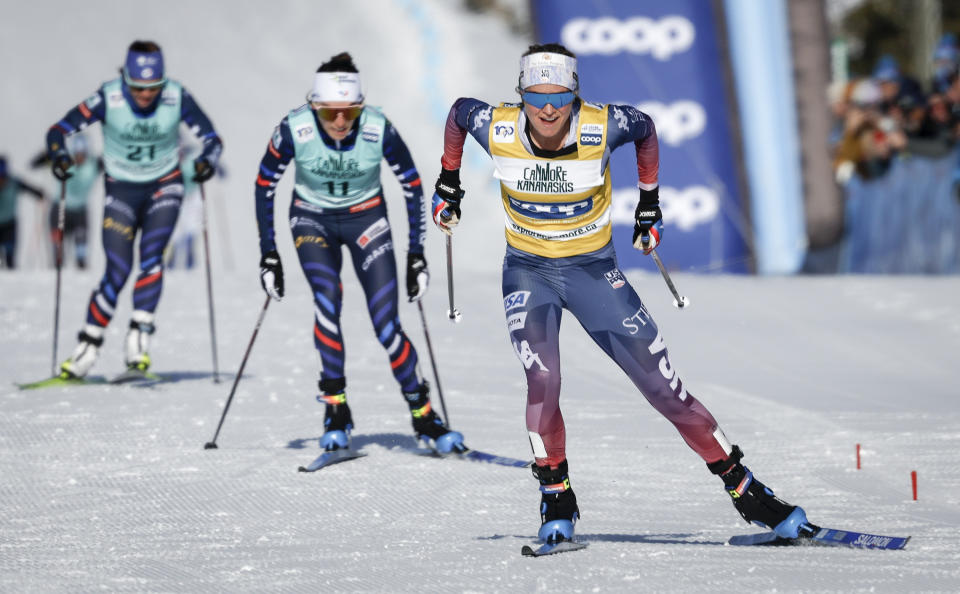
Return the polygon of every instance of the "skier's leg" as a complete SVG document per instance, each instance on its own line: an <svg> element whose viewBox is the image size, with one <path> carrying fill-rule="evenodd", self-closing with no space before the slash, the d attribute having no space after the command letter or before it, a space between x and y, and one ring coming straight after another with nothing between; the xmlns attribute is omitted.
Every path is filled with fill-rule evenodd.
<svg viewBox="0 0 960 594"><path fill-rule="evenodd" d="M674 425L688 445L707 463L725 459L731 454L732 448L714 418L702 403L689 393L670 360L664 340L655 322L637 294L619 271L612 257L594 258L588 265L569 269L567 282L571 289L568 293L568 307L598 346L621 367L651 405Z"/></svg>
<svg viewBox="0 0 960 594"><path fill-rule="evenodd" d="M319 394L316 399L325 405L324 434L321 438L321 446L328 451L349 447L349 433L353 427L352 417L345 393L346 382L344 372L345 355L340 323L340 315L342 304L342 287L340 276L342 266L341 239L334 217L324 217L321 222L321 215L293 204L290 208L291 229L299 261L314 298L314 321L312 333L320 364Z"/></svg>
<svg viewBox="0 0 960 594"><path fill-rule="evenodd" d="M687 391L669 358L663 337L652 317L636 293L617 268L613 258L604 258L578 269L572 269L567 279L568 286L577 288L568 292L568 306L594 341L622 368L649 402L676 427L685 441L707 464L709 469L723 479L727 492L733 499L735 507L748 522L757 522L774 530L783 536L796 536L799 525L806 521L803 511L778 499L740 463L741 452L737 446L731 445L707 408Z"/></svg>
<svg viewBox="0 0 960 594"><path fill-rule="evenodd" d="M154 319L162 291L164 266L163 255L175 227L182 203L183 193L182 177L178 169L153 184L145 184L142 189L149 197L140 208L141 228L139 243L140 270L133 291L133 311L126 339L125 359L128 366L146 370L150 364L150 358L148 353L150 336L155 332Z"/></svg>
<svg viewBox="0 0 960 594"><path fill-rule="evenodd" d="M143 194L137 190L139 185L120 182L107 177L105 181L105 202L101 237L106 261L106 268L98 286L92 293L87 305L86 323L78 336L78 345L70 357L61 364L61 369L67 376L84 377L96 361L106 328L111 321L115 311L119 294L130 274L133 260L133 246L138 222L136 213Z"/></svg>
<svg viewBox="0 0 960 594"><path fill-rule="evenodd" d="M441 452L464 451L463 436L459 432L451 431L433 408L429 398L429 384L421 377L417 350L404 331L400 322L398 304L398 277L391 231L385 206L382 202L376 206L357 213L343 215L344 228L349 230L346 243L349 247L354 269L364 291L368 312L377 338L387 353L392 371L410 411L415 436Z"/></svg>

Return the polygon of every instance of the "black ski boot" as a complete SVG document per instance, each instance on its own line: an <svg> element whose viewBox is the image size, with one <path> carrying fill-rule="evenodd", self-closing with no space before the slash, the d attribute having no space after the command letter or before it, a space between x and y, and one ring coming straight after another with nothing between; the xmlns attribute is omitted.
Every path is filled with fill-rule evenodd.
<svg viewBox="0 0 960 594"><path fill-rule="evenodd" d="M755 478L752 472L740 463L744 453L735 445L731 454L727 459L708 464L708 468L722 479L735 508L746 521L772 530L784 538L797 538L802 527L808 523L802 507L791 505L775 496L773 491Z"/></svg>
<svg viewBox="0 0 960 594"><path fill-rule="evenodd" d="M354 428L350 409L346 401L345 391L345 381L342 377L334 380L320 380L321 394L317 396L317 400L326 404L324 423L324 433L320 441L321 447L326 451L331 451L349 448L349 432Z"/></svg>
<svg viewBox="0 0 960 594"><path fill-rule="evenodd" d="M463 435L459 432L450 430L432 408L429 398L429 383L425 380L416 391L403 394L410 408L413 428L417 439L424 441L427 446L442 454L453 453L464 453L467 449L463 442Z"/></svg>
<svg viewBox="0 0 960 594"><path fill-rule="evenodd" d="M562 541L572 540L574 533L574 526L580 515L575 495L570 485L567 460L563 460L555 469L549 466L539 466L535 464L531 467L534 476L540 483L541 498L540 511L542 524L538 533L538 537L545 542L552 544Z"/></svg>

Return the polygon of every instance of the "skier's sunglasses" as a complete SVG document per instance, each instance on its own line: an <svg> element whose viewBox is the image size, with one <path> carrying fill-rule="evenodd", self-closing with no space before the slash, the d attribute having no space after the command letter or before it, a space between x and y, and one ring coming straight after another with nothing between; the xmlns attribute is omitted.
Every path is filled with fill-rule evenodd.
<svg viewBox="0 0 960 594"><path fill-rule="evenodd" d="M338 115L343 114L344 118L349 121L357 119L363 111L364 107L363 103L342 107L331 107L313 103L311 105L316 111L320 119L331 122L337 119Z"/></svg>
<svg viewBox="0 0 960 594"><path fill-rule="evenodd" d="M540 93L525 91L521 95L524 103L538 109L542 109L548 104L552 105L556 110L564 107L572 102L576 96L574 92L570 91L558 93Z"/></svg>

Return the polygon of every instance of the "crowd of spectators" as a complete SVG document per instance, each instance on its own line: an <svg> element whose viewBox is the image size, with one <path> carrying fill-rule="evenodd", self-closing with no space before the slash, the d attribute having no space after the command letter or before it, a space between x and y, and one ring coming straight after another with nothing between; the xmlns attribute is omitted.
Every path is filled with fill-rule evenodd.
<svg viewBox="0 0 960 594"><path fill-rule="evenodd" d="M950 154L960 139L960 51L955 36L947 33L934 51L934 76L925 86L905 73L892 56L884 55L877 63L871 76L831 86L830 101L835 123L832 138L834 168L838 182L845 184L854 173L863 179L873 179L887 172L895 156L904 154L936 158Z"/></svg>

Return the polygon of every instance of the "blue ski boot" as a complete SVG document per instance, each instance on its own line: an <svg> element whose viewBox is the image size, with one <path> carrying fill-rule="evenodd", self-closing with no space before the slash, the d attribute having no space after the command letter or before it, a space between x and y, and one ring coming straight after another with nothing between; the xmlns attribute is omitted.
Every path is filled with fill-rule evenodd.
<svg viewBox="0 0 960 594"><path fill-rule="evenodd" d="M326 404L324 423L324 433L320 440L321 447L326 451L332 451L349 448L349 433L353 428L352 416L347 402L344 390L346 382L341 378L337 380L332 380L334 385L328 385L331 380L322 380L320 384L322 393L317 396L317 400ZM340 392L330 393L335 391L338 387Z"/></svg>
<svg viewBox="0 0 960 594"><path fill-rule="evenodd" d="M432 408L428 397L429 389L429 383L424 381L418 390L403 394L410 408L413 428L417 439L423 441L427 447L431 448L442 454L459 453L466 452L468 448L463 443L464 438L461 433L448 428Z"/></svg>
<svg viewBox="0 0 960 594"><path fill-rule="evenodd" d="M575 495L570 485L567 461L563 460L557 467L532 465L533 476L540 482L541 499L540 510L542 524L537 536L543 541L550 544L573 540L574 526L580 515Z"/></svg>
<svg viewBox="0 0 960 594"><path fill-rule="evenodd" d="M752 472L740 463L743 454L738 446L733 446L733 452L727 459L709 464L708 468L723 480L727 492L731 497L735 508L746 521L774 531L781 538L797 538L802 527L808 523L802 507L791 505L775 496L773 491L755 478Z"/></svg>

